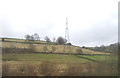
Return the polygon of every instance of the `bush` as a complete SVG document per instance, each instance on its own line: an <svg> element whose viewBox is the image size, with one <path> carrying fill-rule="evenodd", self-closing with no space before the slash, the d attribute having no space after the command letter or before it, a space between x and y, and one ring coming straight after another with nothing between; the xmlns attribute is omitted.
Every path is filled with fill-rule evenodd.
<svg viewBox="0 0 120 78"><path fill-rule="evenodd" d="M48 50L48 49L45 45L43 48L44 53L45 52L49 51Z"/></svg>
<svg viewBox="0 0 120 78"><path fill-rule="evenodd" d="M55 52L57 48L53 46L51 48L53 53L54 52Z"/></svg>

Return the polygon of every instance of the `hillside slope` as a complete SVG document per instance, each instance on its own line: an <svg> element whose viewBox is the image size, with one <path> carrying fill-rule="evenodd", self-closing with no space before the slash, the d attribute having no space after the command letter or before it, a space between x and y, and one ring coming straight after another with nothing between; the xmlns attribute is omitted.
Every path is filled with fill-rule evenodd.
<svg viewBox="0 0 120 78"><path fill-rule="evenodd" d="M54 46L56 49L55 53L63 53L64 51L64 45L55 45L52 43L48 44L44 41L37 41L33 44L31 45L34 46L34 50L37 52L44 52L43 47L45 47L45 45L48 49L47 53L48 52L52 52L52 47ZM2 42L2 46L0 47L5 48L30 48L30 44L29 43L25 43L24 44L25 40L19 39L6 39L4 40L6 41ZM81 47L75 46L70 45L72 46L70 46L66 45L65 48L65 53L77 53L77 49L78 49ZM82 48L80 49L82 49L82 53L85 54L106 54L103 52L98 52L86 49ZM45 43L43 44L37 44L39 43ZM108 52L107 54L109 54Z"/></svg>

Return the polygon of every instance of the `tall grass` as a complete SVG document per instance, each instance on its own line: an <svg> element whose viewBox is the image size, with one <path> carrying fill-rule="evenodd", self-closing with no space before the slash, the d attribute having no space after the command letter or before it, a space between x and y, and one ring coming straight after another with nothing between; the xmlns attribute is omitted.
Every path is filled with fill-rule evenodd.
<svg viewBox="0 0 120 78"><path fill-rule="evenodd" d="M114 70L116 69L112 68L111 69L111 65L109 65L101 63L94 63L84 64L80 63L76 64L78 63L72 64L66 64L66 67L63 66L61 67L58 66L60 65L54 62L45 61L38 65L29 64L25 63L27 64L23 64L17 65L19 66L15 68L17 69L10 69L9 65L8 64L4 64L3 67L3 76L12 76L10 75L17 76L15 75L22 76L113 76L117 75Z"/></svg>
<svg viewBox="0 0 120 78"><path fill-rule="evenodd" d="M41 75L48 76L54 75L56 71L56 63L54 62L45 61L44 63L43 61L41 65L39 65L38 71Z"/></svg>
<svg viewBox="0 0 120 78"><path fill-rule="evenodd" d="M2 75L5 76L9 76L9 73L10 69L8 64L3 64L2 67Z"/></svg>

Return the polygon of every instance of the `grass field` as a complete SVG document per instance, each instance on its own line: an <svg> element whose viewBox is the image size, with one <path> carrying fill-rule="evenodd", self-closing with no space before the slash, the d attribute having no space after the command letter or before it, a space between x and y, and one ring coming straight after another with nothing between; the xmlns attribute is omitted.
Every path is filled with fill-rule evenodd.
<svg viewBox="0 0 120 78"><path fill-rule="evenodd" d="M10 53L4 53L3 51L2 58L2 71L4 76L112 76L117 75L117 67L118 61L117 56L112 56L110 53L98 52L82 48L82 53L85 54L89 54L91 55L69 55L51 54L40 54L25 52L29 50L27 50L23 53L21 52L25 49L24 48L28 49L30 48L30 44L26 43L14 43L17 42L24 42L24 40L16 39L8 39L8 41L14 41L12 42L2 42L2 44L0 47L1 47L8 50L3 50L5 51L12 50L8 52ZM33 47L34 45L34 51L37 52L44 52L43 48L45 45L48 49L47 53L48 52L52 52L52 51L51 47L53 46L57 48L55 52L56 53L63 53L64 51L64 45L60 45L42 44L32 44ZM77 49L81 48L77 46L71 46L70 45L71 49L70 51L69 46L66 46L65 51L65 53L77 53ZM15 53L11 51L20 51L17 53ZM89 59L81 58L81 56L84 57L88 58ZM95 54L102 54L100 55L93 55ZM95 61L91 61L93 60L97 60ZM93 59L92 60L88 60L91 59ZM8 49L11 48L13 49ZM22 53L19 53L20 52Z"/></svg>
<svg viewBox="0 0 120 78"><path fill-rule="evenodd" d="M81 63L92 62L86 59L80 58L79 58L74 55L66 55L52 54L3 54L3 60L8 61L6 60L13 61L39 61L37 62L42 61L48 61L62 63L77 63L80 62Z"/></svg>
<svg viewBox="0 0 120 78"><path fill-rule="evenodd" d="M45 44L33 44L34 48L36 52L44 52L43 48L45 45L48 49L48 52L52 52L52 46L56 47L56 51L54 52L59 53L63 53L64 51L64 45L53 45L47 44L49 45ZM24 43L20 43L6 42L2 42L2 47L5 48L29 48L29 44ZM77 53L77 49L78 49L81 47L74 46L70 46L71 50L70 51L69 46L66 46L65 49L66 53ZM83 50L81 51L85 54L106 54L103 52L98 52L86 49L81 48ZM108 54L110 53L105 53Z"/></svg>
<svg viewBox="0 0 120 78"><path fill-rule="evenodd" d="M29 73L30 77L32 75L36 75L36 74L32 74L29 72L27 72L32 70L28 69L25 69L30 67L31 68L35 71L35 70L39 71L37 72L37 76L45 75L79 75L77 76L86 75L84 76L91 75L99 76L106 75L116 75L117 73L117 66L114 66L114 68L110 68L113 67L112 60L110 60L111 58L111 56L107 56L107 57L104 55L84 56L82 57L87 57L95 60L99 60L99 62L94 62L86 59L80 58L75 55L66 55L50 54L3 54L3 58L2 56L3 62L3 69L7 70L9 70L10 71L4 74L7 75L22 75L19 73L23 71L20 71L24 69L24 72L25 70L26 74L21 74L23 75L28 75ZM113 59L114 61L114 65L118 64L117 63L117 59ZM40 73L40 71L44 72L45 73ZM53 73L48 73L52 71L53 71ZM106 59L102 59L105 57L106 57ZM54 70L55 71L57 72L55 74ZM46 72L44 71L45 69L46 71ZM31 72L34 73L36 72ZM109 62L110 61L112 62ZM16 71L18 72L15 72Z"/></svg>
<svg viewBox="0 0 120 78"><path fill-rule="evenodd" d="M9 41L16 42L26 42L26 40L25 39L21 39L9 38L4 38L5 41ZM34 43L47 43L44 41L34 41ZM0 39L1 41L1 37Z"/></svg>
<svg viewBox="0 0 120 78"><path fill-rule="evenodd" d="M56 51L54 52L59 53L63 53L64 51L64 45L55 45L51 44L53 43L49 44L44 41L34 41L34 43L46 43L44 44L33 44L34 48L35 51L38 52L44 52L43 48L45 45L48 49L48 52L52 52L52 47L54 46L56 49ZM1 47L6 48L30 48L30 45L26 43L13 43L16 42L27 42L23 39L12 39L6 38L5 41L13 41L11 42L2 42L2 47L0 44ZM77 49L78 49L81 47L75 46L70 46L70 47L67 45L66 44L65 51L67 53L77 53ZM81 48L83 53L84 54L106 54L103 52L98 52L86 49ZM110 53L105 53L108 54Z"/></svg>
<svg viewBox="0 0 120 78"><path fill-rule="evenodd" d="M92 55L94 56L86 55L77 55L79 56L86 57L94 60L101 61L106 60L107 62L110 61L115 60L113 61L118 61L118 56L108 55Z"/></svg>

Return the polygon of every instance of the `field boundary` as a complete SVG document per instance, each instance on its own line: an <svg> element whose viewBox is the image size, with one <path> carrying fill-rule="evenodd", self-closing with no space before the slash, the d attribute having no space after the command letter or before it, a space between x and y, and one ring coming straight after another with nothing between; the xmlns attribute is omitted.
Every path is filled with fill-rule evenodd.
<svg viewBox="0 0 120 78"><path fill-rule="evenodd" d="M85 57L79 56L75 56L81 58L83 58L94 62L98 62L100 61L95 60Z"/></svg>
<svg viewBox="0 0 120 78"><path fill-rule="evenodd" d="M10 41L0 41L3 42L7 42L18 43L29 44L47 44L45 43L41 43L33 42L35 43L31 42L33 43L26 42L22 42ZM46 43L49 45L50 45L52 44Z"/></svg>

